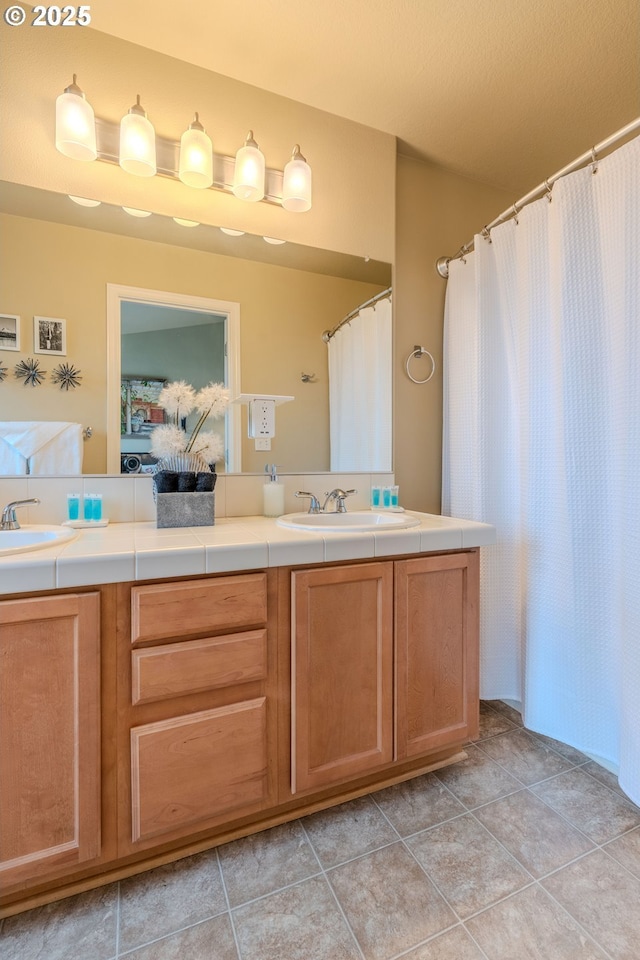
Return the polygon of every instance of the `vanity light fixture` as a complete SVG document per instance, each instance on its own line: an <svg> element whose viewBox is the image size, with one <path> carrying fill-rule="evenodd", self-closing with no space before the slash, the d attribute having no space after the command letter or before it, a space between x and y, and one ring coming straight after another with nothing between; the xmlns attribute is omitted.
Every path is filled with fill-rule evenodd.
<svg viewBox="0 0 640 960"><path fill-rule="evenodd" d="M278 245L286 243L286 241L281 239L274 238L265 236L263 236L263 240L268 243L274 245Z"/></svg>
<svg viewBox="0 0 640 960"><path fill-rule="evenodd" d="M81 197L72 195L68 195L69 199L75 203L81 206L88 207L95 207L101 204L101 201Z"/></svg>
<svg viewBox="0 0 640 960"><path fill-rule="evenodd" d="M176 217L171 218L178 224L184 227L196 227L200 225L200 223L192 220Z"/></svg>
<svg viewBox="0 0 640 960"><path fill-rule="evenodd" d="M265 194L264 184L265 180L265 158L253 137L253 131L249 130L244 144L238 151L236 155L232 191L234 195L240 199L255 202L262 200Z"/></svg>
<svg viewBox="0 0 640 960"><path fill-rule="evenodd" d="M222 227L218 228L224 233L230 236L236 237L244 235L245 231L236 230L231 228Z"/></svg>
<svg viewBox="0 0 640 960"><path fill-rule="evenodd" d="M67 157L85 161L91 161L97 158L94 110L86 100L84 93L76 83L77 74L74 74L72 82L56 100L56 148Z"/></svg>
<svg viewBox="0 0 640 960"><path fill-rule="evenodd" d="M155 130L140 102L140 95L137 95L136 102L123 117L120 124L120 134L119 163L122 169L137 176L148 177L153 176L157 173L156 157Z"/></svg>
<svg viewBox="0 0 640 960"><path fill-rule="evenodd" d="M292 212L305 212L311 208L312 178L311 169L305 158L301 153L300 146L296 144L293 150L291 159L284 168L283 183L282 204L285 209Z"/></svg>
<svg viewBox="0 0 640 960"><path fill-rule="evenodd" d="M211 186L213 182L213 154L212 143L199 119L197 111L194 120L182 135L180 145L179 168L179 179L188 186L205 189Z"/></svg>
<svg viewBox="0 0 640 960"><path fill-rule="evenodd" d="M153 212L139 209L133 208L126 206L122 206L122 210L131 216L139 218L145 218L151 216Z"/></svg>

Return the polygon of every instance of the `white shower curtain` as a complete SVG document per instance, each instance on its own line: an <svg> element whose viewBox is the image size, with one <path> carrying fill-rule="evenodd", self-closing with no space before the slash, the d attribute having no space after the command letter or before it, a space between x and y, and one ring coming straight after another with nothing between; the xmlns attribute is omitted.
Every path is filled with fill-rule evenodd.
<svg viewBox="0 0 640 960"><path fill-rule="evenodd" d="M517 218L493 229L490 243L478 235L473 254L450 263L445 322L445 415L443 513L495 523L498 545L482 550L481 655L481 696L522 700L525 725L618 766L621 787L640 804L640 146L638 137L601 161L555 182L552 195L523 208Z"/></svg>
<svg viewBox="0 0 640 960"><path fill-rule="evenodd" d="M391 471L392 455L391 435L392 427L392 310L390 297L362 309L328 341L331 471L358 472Z"/></svg>

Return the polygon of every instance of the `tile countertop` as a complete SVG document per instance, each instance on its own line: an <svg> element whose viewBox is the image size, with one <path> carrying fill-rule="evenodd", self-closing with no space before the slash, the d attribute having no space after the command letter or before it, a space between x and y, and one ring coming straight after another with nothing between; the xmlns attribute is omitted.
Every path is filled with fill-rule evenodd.
<svg viewBox="0 0 640 960"><path fill-rule="evenodd" d="M489 524L409 511L421 524L404 530L360 533L322 533L293 530L279 526L275 520L257 516L219 519L214 526L158 529L154 521L113 523L106 527L79 530L76 538L61 545L0 557L0 595L107 583L189 576L261 568L434 552L490 545L496 542L496 529Z"/></svg>

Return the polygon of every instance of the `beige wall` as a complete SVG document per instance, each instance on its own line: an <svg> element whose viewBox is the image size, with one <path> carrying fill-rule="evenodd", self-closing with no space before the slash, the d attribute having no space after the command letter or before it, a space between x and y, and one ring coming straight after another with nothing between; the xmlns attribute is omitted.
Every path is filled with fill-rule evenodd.
<svg viewBox="0 0 640 960"><path fill-rule="evenodd" d="M3 84L0 103L3 149L0 158L0 179L69 193L265 235L388 262L392 261L394 222L395 137L87 28L24 28L8 30L3 50ZM190 188L177 181L160 177L142 178L125 173L115 164L69 160L55 149L55 100L70 82L74 72L97 116L117 124L139 94L158 135L177 142L197 110L214 144L215 152L233 157L251 128L266 158L267 166L282 170L297 142L314 170L314 197L312 210L298 215L271 204L243 202L226 193Z"/></svg>
<svg viewBox="0 0 640 960"><path fill-rule="evenodd" d="M380 290L380 286L321 275L58 224L0 214L0 261L2 265L2 310L21 316L21 352L2 352L0 360L10 373L0 387L0 419L49 419L74 420L94 427L94 437L85 446L84 472L104 472L106 461L106 284L111 283L240 302L242 391L295 396L296 400L279 408L271 453L256 454L248 440L243 442L243 471L262 471L265 461L281 463L283 471L323 471L329 466L327 352L321 333L341 320L348 312ZM37 388L26 387L12 376L15 363L32 355L41 360L41 367L49 372L61 361L71 363L82 372L82 387L65 392L47 380ZM67 354L65 358L33 355L33 315L61 317L67 320ZM301 371L317 374L317 383L302 384Z"/></svg>
<svg viewBox="0 0 640 960"><path fill-rule="evenodd" d="M399 156L397 169L396 228L396 247L394 285L394 465L401 501L407 507L434 513L440 513L441 493L442 400L442 356L443 318L446 283L435 270L435 261L442 256L451 256L487 223L508 207L513 198L504 192L461 177L436 166ZM429 383L418 386L409 380L405 371L405 359L417 343L429 350L436 360L436 373ZM430 368L428 358L412 361L410 368L415 377L426 376Z"/></svg>

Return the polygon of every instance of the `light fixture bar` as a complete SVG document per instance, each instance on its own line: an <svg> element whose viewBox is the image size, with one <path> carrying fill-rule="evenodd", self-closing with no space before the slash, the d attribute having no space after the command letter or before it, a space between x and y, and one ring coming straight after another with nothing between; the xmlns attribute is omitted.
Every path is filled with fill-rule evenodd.
<svg viewBox="0 0 640 960"><path fill-rule="evenodd" d="M96 117L95 123L97 160L119 165L119 139L120 133L119 124ZM156 159L158 176L178 180L180 142L160 137L156 134ZM234 195L232 191L235 165L235 157L218 154L213 152L213 184L208 188ZM283 171L267 167L265 175L265 195L262 201L282 207L283 187Z"/></svg>

